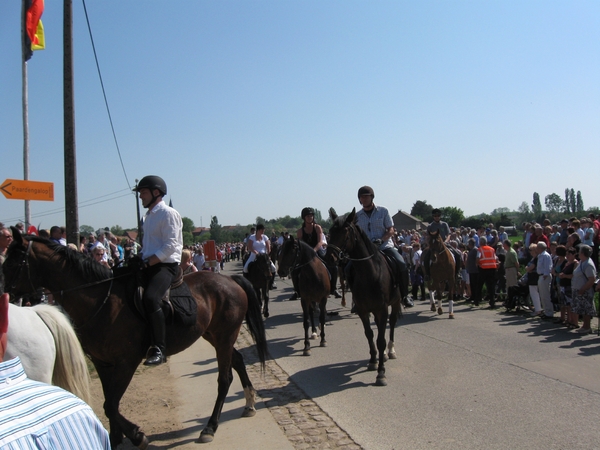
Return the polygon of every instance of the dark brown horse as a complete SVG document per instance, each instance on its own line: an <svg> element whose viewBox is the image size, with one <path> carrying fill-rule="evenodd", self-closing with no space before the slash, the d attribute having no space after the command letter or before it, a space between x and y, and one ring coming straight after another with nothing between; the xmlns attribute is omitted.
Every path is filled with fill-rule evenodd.
<svg viewBox="0 0 600 450"><path fill-rule="evenodd" d="M268 254L264 253L259 253L254 261L249 264L246 277L251 283L257 296L261 302L263 314L265 318L269 318L269 290L272 277L271 270L271 261Z"/></svg>
<svg viewBox="0 0 600 450"><path fill-rule="evenodd" d="M355 209L346 217L338 217L332 207L329 212L333 224L329 231L330 235L327 252L327 257L337 261L342 257L348 258L349 264L347 271L347 282L350 287L357 312L363 324L365 335L369 343L370 355L368 370L378 370L376 385L381 386L387 385L384 363L387 356L386 351L385 328L389 316L390 334L390 341L388 347L388 356L393 359L396 357L394 347L394 331L397 319L401 311L401 293L384 256L370 240L363 230L355 224ZM369 314L373 314L378 331L376 348L373 340L374 334L371 328ZM377 365L377 351L379 351L379 361ZM391 314L388 315L388 310L391 305Z"/></svg>
<svg viewBox="0 0 600 450"><path fill-rule="evenodd" d="M443 314L442 303L443 293L448 285L449 292L448 296L449 306L449 318L454 319L453 304L455 281L455 259L452 253L446 246L438 232L428 232L431 258L430 269L430 283L429 281L431 311L436 311L436 307L434 303L434 295L437 299L437 311L438 315Z"/></svg>
<svg viewBox="0 0 600 450"><path fill-rule="evenodd" d="M6 290L18 295L31 292L40 286L48 289L71 318L84 350L91 358L99 375L105 396L104 411L109 420L111 445L115 448L121 443L124 435L140 448L146 448L148 440L139 427L122 416L119 410L119 403L150 343L150 329L132 306L130 300L134 286L131 275L113 279L111 271L79 253L37 237L22 237L19 232L13 231L15 239L9 248L7 258L3 266ZM200 436L202 442L212 441L232 378L231 368L238 372L247 401L243 416L254 416L255 392L246 371L242 355L233 347L244 318L257 346L260 361L264 364L267 354L265 333L258 300L250 284L242 276L228 277L203 270L184 277L197 303L197 320L194 326L186 328L167 325L167 355L178 353L191 345L202 336L215 347L218 364L218 396L211 416Z"/></svg>
<svg viewBox="0 0 600 450"><path fill-rule="evenodd" d="M282 244L278 259L278 273L280 277L284 277L293 272L297 272L298 286L303 312L303 322L305 335L303 356L310 356L309 321L312 330L311 339L317 339L317 332L314 321L314 305L318 303L320 312L320 324L321 336L320 347L326 347L325 332L326 304L330 289L330 283L329 274L327 269L312 247L303 241L291 237Z"/></svg>

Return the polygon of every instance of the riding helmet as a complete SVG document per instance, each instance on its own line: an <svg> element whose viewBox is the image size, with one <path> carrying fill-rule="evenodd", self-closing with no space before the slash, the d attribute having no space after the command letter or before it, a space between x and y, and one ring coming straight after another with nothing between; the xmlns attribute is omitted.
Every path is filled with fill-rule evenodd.
<svg viewBox="0 0 600 450"><path fill-rule="evenodd" d="M152 191L155 189L159 190L162 196L165 196L167 193L167 186L165 182L161 177L153 175L149 175L151 176L146 176L141 179L138 183L134 191L138 191L143 188L146 188Z"/></svg>
<svg viewBox="0 0 600 450"><path fill-rule="evenodd" d="M369 186L362 186L358 191L358 197L360 200L361 195L371 195L373 199L374 197L374 193L373 189Z"/></svg>
<svg viewBox="0 0 600 450"><path fill-rule="evenodd" d="M308 215L313 215L314 217L314 209L310 207L306 207L302 209L301 215L302 221Z"/></svg>
<svg viewBox="0 0 600 450"><path fill-rule="evenodd" d="M436 208L432 210L432 216L439 215L441 215L441 210Z"/></svg>

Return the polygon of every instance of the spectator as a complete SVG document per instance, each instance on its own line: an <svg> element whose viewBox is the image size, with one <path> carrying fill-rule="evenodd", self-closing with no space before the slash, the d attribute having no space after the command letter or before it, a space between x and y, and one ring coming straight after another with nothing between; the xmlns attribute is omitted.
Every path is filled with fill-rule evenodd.
<svg viewBox="0 0 600 450"><path fill-rule="evenodd" d="M504 267L505 269L506 285L508 296L506 305L513 305L514 303L511 296L513 291L510 288L518 285L518 276L519 264L518 257L516 251L512 248L512 244L510 240L506 239L502 244L506 254L505 259Z"/></svg>
<svg viewBox="0 0 600 450"><path fill-rule="evenodd" d="M203 270L204 270L205 258L202 245L199 245L197 248L193 257L193 262L198 271Z"/></svg>
<svg viewBox="0 0 600 450"><path fill-rule="evenodd" d="M476 246L476 241L474 238L470 238L467 244L468 252L466 262L466 267L468 275L468 281L469 289L471 293L470 300L475 306L479 306L481 300L480 293L478 289L479 281L479 269L477 263L477 258L478 250Z"/></svg>
<svg viewBox="0 0 600 450"><path fill-rule="evenodd" d="M560 315L554 322L554 323L567 325L567 308L566 297L563 297L562 289L563 283L566 287L567 281L570 288L570 279L563 279L561 275L570 262L566 259L567 253L565 246L558 246L556 249L556 259L554 263L552 271L553 281L553 288L557 293L557 302L559 307Z"/></svg>
<svg viewBox="0 0 600 450"><path fill-rule="evenodd" d="M111 267L106 258L105 259L106 254L106 250L104 246L102 244L98 243L92 250L92 256L94 260L95 261L104 266L107 268Z"/></svg>
<svg viewBox="0 0 600 450"><path fill-rule="evenodd" d="M596 269L590 258L593 250L588 246L582 244L579 249L579 254L580 262L578 266L574 271L571 284L573 297L572 303L570 323L577 323L579 314L583 316L583 323L581 328L576 331L582 334L587 334L591 332L591 317L596 315L596 309L594 301L594 286L596 279Z"/></svg>
<svg viewBox="0 0 600 450"><path fill-rule="evenodd" d="M199 271L193 263L192 255L190 250L184 249L182 252L180 266L182 269L184 275L185 275Z"/></svg>
<svg viewBox="0 0 600 450"><path fill-rule="evenodd" d="M480 246L478 251L476 260L479 271L479 280L477 288L478 294L478 298L482 299L482 289L485 284L487 293L489 299L489 309L495 309L495 286L498 263L498 259L493 248L487 245L487 240L485 236L480 236Z"/></svg>
<svg viewBox="0 0 600 450"><path fill-rule="evenodd" d="M553 318L554 310L551 298L551 293L552 277L551 273L552 269L552 259L550 255L547 251L547 246L545 242L539 241L537 244L537 264L536 269L538 276L538 291L543 312L540 317L544 320L549 320Z"/></svg>
<svg viewBox="0 0 600 450"><path fill-rule="evenodd" d="M527 279L527 283L529 287L529 292L533 305L534 310L531 312L532 316L538 317L542 315L542 308L538 288L538 284L537 261L538 263L537 254L537 250L538 248L536 244L531 244L529 248L529 253L532 257L526 267Z"/></svg>
<svg viewBox="0 0 600 450"><path fill-rule="evenodd" d="M421 301L426 299L425 287L423 277L423 270L421 266L421 258L422 252L420 244L418 242L414 242L412 245L413 252L411 269L412 281L412 295L415 300L417 300L418 291L421 290Z"/></svg>
<svg viewBox="0 0 600 450"><path fill-rule="evenodd" d="M0 265L3 264L6 257L8 247L12 241L13 237L11 229L2 226L0 229Z"/></svg>
<svg viewBox="0 0 600 450"><path fill-rule="evenodd" d="M50 240L56 243L61 245L66 246L66 241L63 237L63 235L61 227L57 226L52 226L50 230Z"/></svg>

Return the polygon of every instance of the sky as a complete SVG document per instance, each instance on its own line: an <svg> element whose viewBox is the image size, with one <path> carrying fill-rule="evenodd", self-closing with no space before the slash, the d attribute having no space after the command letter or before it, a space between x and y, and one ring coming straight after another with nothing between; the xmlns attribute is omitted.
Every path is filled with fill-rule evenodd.
<svg viewBox="0 0 600 450"><path fill-rule="evenodd" d="M600 1L366 1L202 0L148 1L86 0L87 11L120 155L112 133L81 0L73 0L75 126L80 226L133 228L136 223L136 198L129 192L136 180L150 174L163 176L168 186L167 201L197 226L209 226L212 215L223 225L250 224L257 218L299 217L302 207L313 206L325 216L331 206L340 214L359 206L356 192L361 185L373 186L376 204L409 212L417 199L438 207L458 206L468 217L502 207L517 210L523 202L532 203L533 193L564 195L565 187L581 191L585 207L600 206L598 179L600 126ZM32 223L43 228L65 224L62 57L63 1L46 0L43 18L47 49L35 52L27 64L30 143L30 180L54 182L55 202L31 201ZM20 1L0 1L0 179L23 179L23 147ZM0 199L0 222L12 224L24 219L24 201Z"/></svg>

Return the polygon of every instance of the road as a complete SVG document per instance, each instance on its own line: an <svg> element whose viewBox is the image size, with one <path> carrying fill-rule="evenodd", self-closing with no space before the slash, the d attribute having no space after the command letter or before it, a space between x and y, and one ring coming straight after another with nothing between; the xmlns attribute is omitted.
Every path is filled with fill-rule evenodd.
<svg viewBox="0 0 600 450"><path fill-rule="evenodd" d="M270 353L289 377L358 444L366 449L502 449L513 448L544 449L600 448L595 431L600 420L600 340L596 335L582 336L553 324L515 313L471 307L460 301L455 308L456 320L430 312L428 303L419 301L400 321L396 333L397 359L386 362L387 387L375 387L375 373L366 370L368 347L359 318L335 299L329 298L328 310L339 314L330 317L326 327L327 347L321 349L314 340L311 357L302 357L303 333L300 301L287 301L291 292L291 280L278 280L278 289L271 291L271 316L265 321ZM229 263L227 273L239 272L239 263Z"/></svg>

